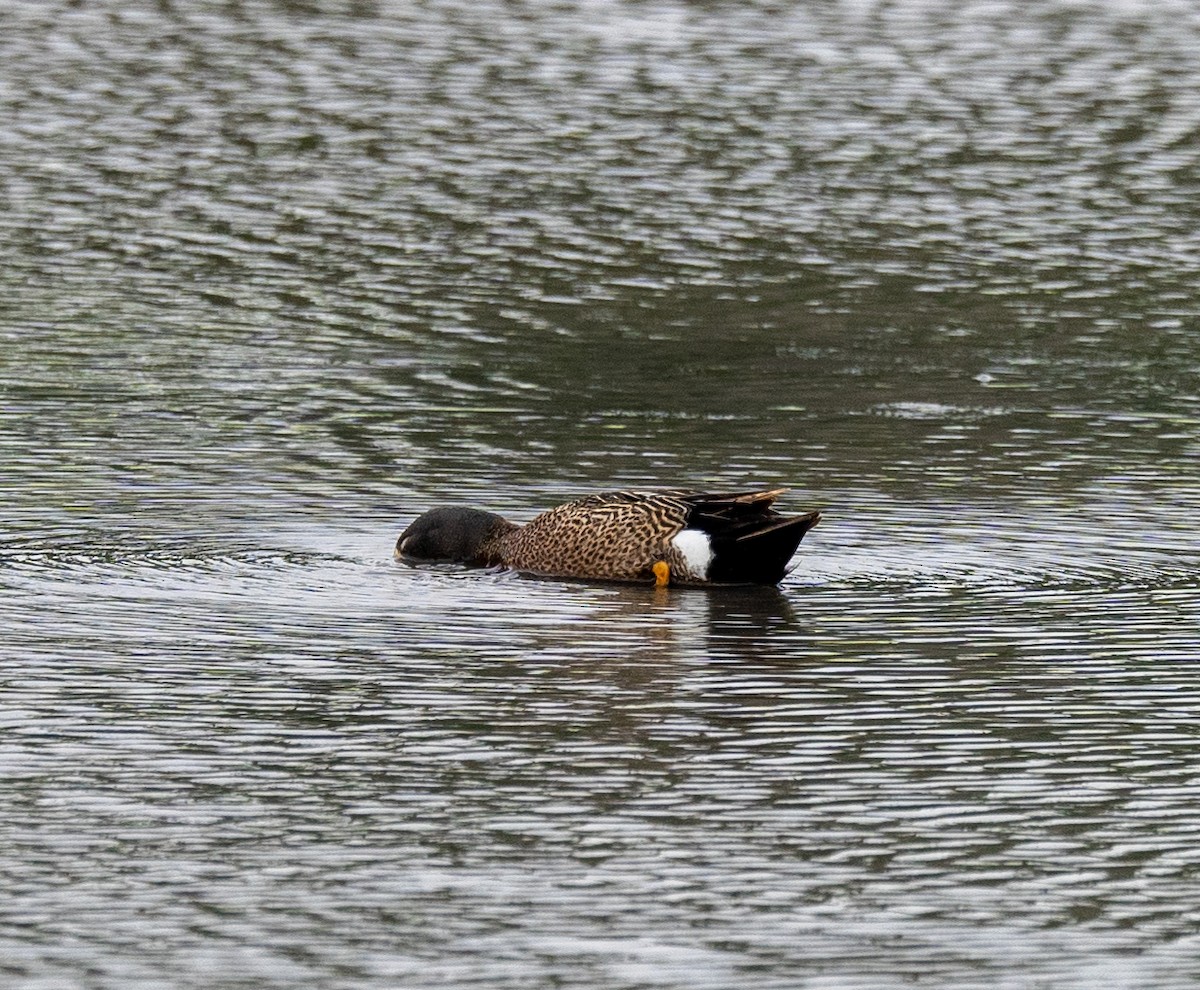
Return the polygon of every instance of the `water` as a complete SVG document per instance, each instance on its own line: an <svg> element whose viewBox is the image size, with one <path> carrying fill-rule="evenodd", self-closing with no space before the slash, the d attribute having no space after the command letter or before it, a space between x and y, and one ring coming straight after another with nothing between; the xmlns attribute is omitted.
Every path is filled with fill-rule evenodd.
<svg viewBox="0 0 1200 990"><path fill-rule="evenodd" d="M10 4L0 17L0 638L0 984L22 988L769 987L1193 987L1200 978L1198 740L1200 347L1197 343L1200 17L1189 3L615 4L197 3ZM402 526L431 504L462 501L525 518L560 500L608 487L792 485L783 507L826 512L780 590L712 592L591 585L395 564L390 551Z"/></svg>

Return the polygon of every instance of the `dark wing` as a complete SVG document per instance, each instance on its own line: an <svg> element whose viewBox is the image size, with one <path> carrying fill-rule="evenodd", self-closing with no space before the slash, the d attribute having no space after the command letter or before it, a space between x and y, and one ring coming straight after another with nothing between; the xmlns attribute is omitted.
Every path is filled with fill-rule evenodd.
<svg viewBox="0 0 1200 990"><path fill-rule="evenodd" d="M795 516L786 516L772 509L773 502L786 488L772 491L728 494L692 493L686 497L692 507L687 527L701 529L710 536L714 556L708 579L715 583L778 583L786 573L787 565L806 532L820 521L820 512L814 511Z"/></svg>
<svg viewBox="0 0 1200 990"><path fill-rule="evenodd" d="M718 536L735 538L746 533L755 532L775 522L787 518L772 509L774 501L786 488L759 492L725 493L682 492L675 493L692 507L687 526L700 529L712 536Z"/></svg>

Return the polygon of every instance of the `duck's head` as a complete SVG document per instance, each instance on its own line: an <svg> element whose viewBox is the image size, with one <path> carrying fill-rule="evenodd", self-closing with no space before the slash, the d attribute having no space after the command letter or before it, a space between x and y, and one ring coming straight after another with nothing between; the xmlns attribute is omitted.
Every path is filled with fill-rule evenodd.
<svg viewBox="0 0 1200 990"><path fill-rule="evenodd" d="M495 563L487 547L488 542L498 535L516 527L501 516L485 511L462 507L444 507L428 511L412 522L399 537L394 554L397 559L420 562L453 562L484 565Z"/></svg>

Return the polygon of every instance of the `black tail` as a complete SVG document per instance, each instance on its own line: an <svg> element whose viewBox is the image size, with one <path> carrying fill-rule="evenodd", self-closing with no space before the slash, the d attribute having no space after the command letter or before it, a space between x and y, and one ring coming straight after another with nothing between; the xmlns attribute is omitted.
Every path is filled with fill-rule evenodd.
<svg viewBox="0 0 1200 990"><path fill-rule="evenodd" d="M707 578L714 583L745 584L777 584L785 577L787 565L807 531L817 524L821 517L819 511L812 511L799 516L785 517L771 513L775 517L762 520L762 524L752 528L744 524L723 532L710 530L714 557Z"/></svg>

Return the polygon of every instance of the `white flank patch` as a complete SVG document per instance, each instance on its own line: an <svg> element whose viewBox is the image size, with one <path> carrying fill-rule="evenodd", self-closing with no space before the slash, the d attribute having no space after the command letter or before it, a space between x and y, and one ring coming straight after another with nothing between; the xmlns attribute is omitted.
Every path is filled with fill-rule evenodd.
<svg viewBox="0 0 1200 990"><path fill-rule="evenodd" d="M710 536L699 529L684 529L674 537L671 541L681 554L689 571L699 579L706 579L709 567L714 557L711 547Z"/></svg>

